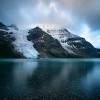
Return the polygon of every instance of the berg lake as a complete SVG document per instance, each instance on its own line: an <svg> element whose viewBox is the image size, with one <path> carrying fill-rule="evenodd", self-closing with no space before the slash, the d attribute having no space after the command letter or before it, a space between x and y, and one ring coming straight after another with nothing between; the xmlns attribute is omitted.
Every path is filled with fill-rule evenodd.
<svg viewBox="0 0 100 100"><path fill-rule="evenodd" d="M0 59L0 100L100 100L100 59Z"/></svg>

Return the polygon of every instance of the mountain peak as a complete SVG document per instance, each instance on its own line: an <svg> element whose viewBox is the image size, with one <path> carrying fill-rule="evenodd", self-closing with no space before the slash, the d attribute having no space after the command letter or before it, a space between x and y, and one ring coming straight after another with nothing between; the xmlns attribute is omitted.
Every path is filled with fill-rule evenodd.
<svg viewBox="0 0 100 100"><path fill-rule="evenodd" d="M0 29L8 30L7 26L1 22L0 23Z"/></svg>
<svg viewBox="0 0 100 100"><path fill-rule="evenodd" d="M17 32L19 30L17 26L14 24L11 25L7 27L9 27L15 29Z"/></svg>
<svg viewBox="0 0 100 100"><path fill-rule="evenodd" d="M43 30L39 27L37 26L33 29L36 30Z"/></svg>

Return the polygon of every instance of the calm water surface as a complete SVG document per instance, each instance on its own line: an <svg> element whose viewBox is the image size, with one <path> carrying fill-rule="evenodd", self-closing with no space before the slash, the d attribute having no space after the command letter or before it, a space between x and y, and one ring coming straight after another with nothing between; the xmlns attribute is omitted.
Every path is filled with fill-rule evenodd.
<svg viewBox="0 0 100 100"><path fill-rule="evenodd" d="M0 100L100 100L100 59L43 59L39 60L33 59L0 59Z"/></svg>

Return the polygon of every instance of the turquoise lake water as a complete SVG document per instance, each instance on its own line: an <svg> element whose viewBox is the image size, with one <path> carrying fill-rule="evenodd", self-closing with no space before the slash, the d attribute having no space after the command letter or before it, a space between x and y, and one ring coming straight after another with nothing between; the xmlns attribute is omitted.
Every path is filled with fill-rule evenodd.
<svg viewBox="0 0 100 100"><path fill-rule="evenodd" d="M39 59L0 59L0 100L100 100L100 59Z"/></svg>

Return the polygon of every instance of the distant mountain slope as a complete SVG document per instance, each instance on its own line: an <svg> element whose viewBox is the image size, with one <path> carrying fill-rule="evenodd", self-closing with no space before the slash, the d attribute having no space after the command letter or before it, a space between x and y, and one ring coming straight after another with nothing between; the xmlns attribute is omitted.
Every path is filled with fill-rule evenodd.
<svg viewBox="0 0 100 100"><path fill-rule="evenodd" d="M48 34L49 34L53 37L57 39L65 50L69 52L69 54L72 54L78 56L79 55L84 57L85 55L85 57L88 56L86 57L91 56L95 56L95 53L97 56L96 49L91 43L90 43L83 38L73 34L68 31L67 29L63 28L59 28L57 29L53 28L51 29L47 29Z"/></svg>
<svg viewBox="0 0 100 100"><path fill-rule="evenodd" d="M22 58L23 56L21 53L16 51L14 47L13 42L15 41L15 37L13 36L13 32L8 32L8 30L9 30L7 26L1 23L0 24L0 58Z"/></svg>

